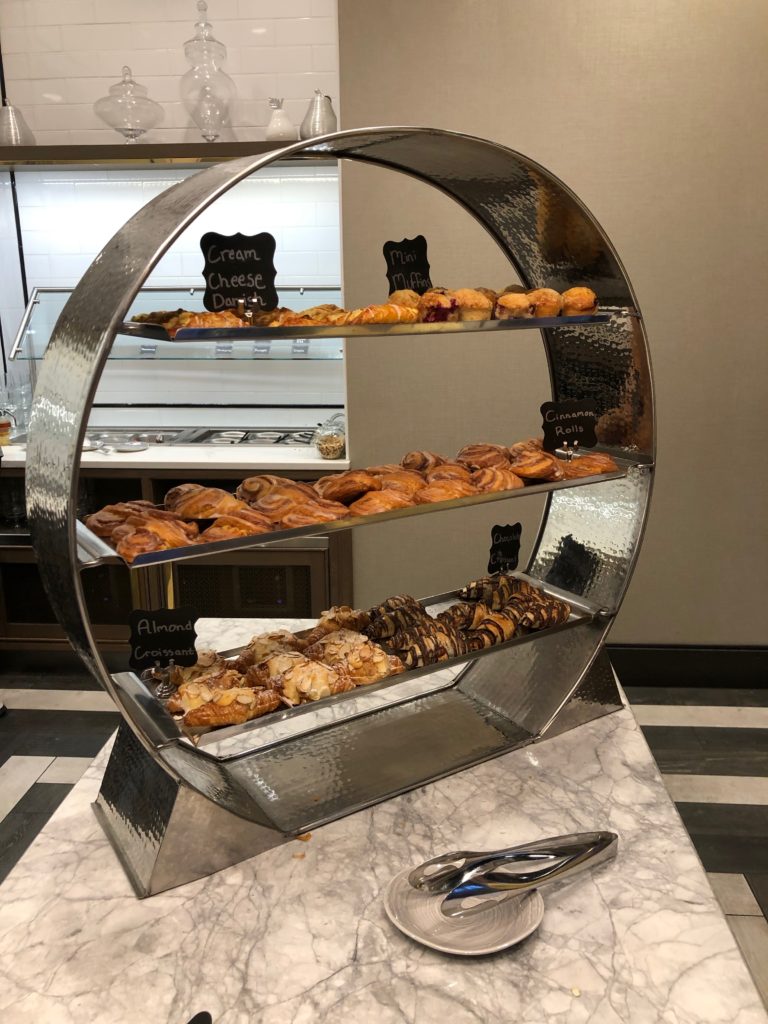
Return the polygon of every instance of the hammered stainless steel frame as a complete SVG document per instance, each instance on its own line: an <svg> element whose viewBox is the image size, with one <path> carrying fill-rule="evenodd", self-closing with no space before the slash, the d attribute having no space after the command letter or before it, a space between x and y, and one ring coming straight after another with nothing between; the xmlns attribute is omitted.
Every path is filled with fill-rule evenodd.
<svg viewBox="0 0 768 1024"><path fill-rule="evenodd" d="M589 693L580 706L568 705L569 725L616 706L615 688L605 687L606 670L590 670L627 587L638 552L650 497L655 449L652 381L644 328L627 276L604 232L581 202L554 175L522 155L486 140L428 128L390 127L341 132L257 157L241 158L205 169L172 187L139 211L98 254L60 315L40 371L28 443L28 516L37 558L51 602L75 649L119 706L147 765L160 765L180 794L193 790L235 816L291 834L559 730L565 706L574 694ZM577 628L541 637L471 663L452 685L379 708L353 720L324 723L319 707L317 728L262 748L215 755L174 735L150 698L112 680L94 640L81 587L78 551L92 564L105 554L77 533L75 511L80 449L94 393L117 332L146 277L179 234L210 204L248 175L280 159L316 159L332 155L406 173L445 192L486 227L527 287L590 285L613 314L608 322L555 324L542 330L555 399L590 398L597 404L600 446L627 461L621 478L550 492L528 573L547 585L565 590L598 611ZM100 803L110 818L112 839L125 849L150 837L113 787ZM144 881L136 891L157 891L156 882ZM233 842L232 857L248 856L246 849Z"/></svg>

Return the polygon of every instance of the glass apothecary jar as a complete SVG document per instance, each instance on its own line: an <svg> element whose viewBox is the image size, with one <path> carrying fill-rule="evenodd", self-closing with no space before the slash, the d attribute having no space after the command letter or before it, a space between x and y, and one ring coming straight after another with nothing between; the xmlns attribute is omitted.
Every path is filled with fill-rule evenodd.
<svg viewBox="0 0 768 1024"><path fill-rule="evenodd" d="M346 430L344 413L337 413L319 426L314 436L313 441L321 458L331 460L344 458L346 451Z"/></svg>
<svg viewBox="0 0 768 1024"><path fill-rule="evenodd" d="M103 97L94 104L94 112L109 126L124 136L126 143L136 143L139 137L162 122L164 115L162 107L148 97L148 90L133 79L130 67L123 65L121 81L110 87L108 96Z"/></svg>

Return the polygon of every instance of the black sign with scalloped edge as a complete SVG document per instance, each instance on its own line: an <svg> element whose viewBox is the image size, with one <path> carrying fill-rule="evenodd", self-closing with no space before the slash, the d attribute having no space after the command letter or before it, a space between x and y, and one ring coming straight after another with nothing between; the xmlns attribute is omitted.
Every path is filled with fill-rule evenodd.
<svg viewBox="0 0 768 1024"><path fill-rule="evenodd" d="M274 264L276 245L275 237L266 231L252 236L239 233L227 236L212 232L208 232L199 240L204 259L203 275L205 280L206 288L203 301L206 309L215 312L236 308L238 299L255 298L262 310L272 310L278 307L278 294L275 287L276 270Z"/></svg>
<svg viewBox="0 0 768 1024"><path fill-rule="evenodd" d="M418 235L412 239L404 238L400 242L388 241L382 246L387 268L387 275L390 293L400 290L412 290L420 295L432 288L429 272L430 268L427 255L427 239L422 235Z"/></svg>
<svg viewBox="0 0 768 1024"><path fill-rule="evenodd" d="M558 402L547 401L541 405L542 425L544 434L543 447L545 451L552 452L565 446L572 447L576 441L579 449L595 447L597 440L595 431L598 415L594 402L587 400L566 400Z"/></svg>
<svg viewBox="0 0 768 1024"><path fill-rule="evenodd" d="M193 665L198 660L195 646L196 634L195 626L197 614L193 608L181 608L149 610L135 609L129 614L130 640L130 665L137 673L158 663L165 667L171 659L179 666Z"/></svg>
<svg viewBox="0 0 768 1024"><path fill-rule="evenodd" d="M490 553L489 551L488 573L510 572L517 568L518 564L522 529L522 525L519 521L513 525L497 525L492 528Z"/></svg>

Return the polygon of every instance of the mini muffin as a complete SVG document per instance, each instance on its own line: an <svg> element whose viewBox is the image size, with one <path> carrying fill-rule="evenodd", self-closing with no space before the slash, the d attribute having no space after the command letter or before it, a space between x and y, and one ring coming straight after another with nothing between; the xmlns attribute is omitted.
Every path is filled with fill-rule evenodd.
<svg viewBox="0 0 768 1024"><path fill-rule="evenodd" d="M574 287L562 293L562 308L561 315L566 316L584 316L596 313L598 306L597 296L592 290L586 287Z"/></svg>
<svg viewBox="0 0 768 1024"><path fill-rule="evenodd" d="M504 288L499 292L499 296L506 294L523 294L526 292L526 288L519 284L510 284Z"/></svg>
<svg viewBox="0 0 768 1024"><path fill-rule="evenodd" d="M473 290L479 292L489 299L493 308L495 304L500 293L496 292L495 290L483 287L478 287Z"/></svg>
<svg viewBox="0 0 768 1024"><path fill-rule="evenodd" d="M412 308L418 308L420 296L415 291L408 289L403 289L392 292L387 299L389 303Z"/></svg>
<svg viewBox="0 0 768 1024"><path fill-rule="evenodd" d="M503 294L498 298L495 309L495 313L496 319L503 320L517 318L529 318L533 317L533 306L529 299L525 293L509 292Z"/></svg>
<svg viewBox="0 0 768 1024"><path fill-rule="evenodd" d="M421 322L427 323L454 322L459 320L459 308L454 293L442 290L432 289L421 296L418 303L418 310Z"/></svg>
<svg viewBox="0 0 768 1024"><path fill-rule="evenodd" d="M557 317L560 313L562 302L560 294L552 288L541 288L530 291L526 293L527 297L533 306L535 317Z"/></svg>
<svg viewBox="0 0 768 1024"><path fill-rule="evenodd" d="M459 320L464 321L479 321L491 319L493 312L493 302L478 290L466 288L455 291L454 296L459 308Z"/></svg>

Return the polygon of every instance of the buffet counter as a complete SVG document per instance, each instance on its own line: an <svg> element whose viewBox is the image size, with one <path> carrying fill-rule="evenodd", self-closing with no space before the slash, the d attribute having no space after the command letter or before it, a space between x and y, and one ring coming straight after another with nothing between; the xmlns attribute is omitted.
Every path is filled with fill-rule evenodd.
<svg viewBox="0 0 768 1024"><path fill-rule="evenodd" d="M104 750L12 872L0 890L0 1011L3 1019L19 1024L55 1021L59 1024L184 1024L201 1011L209 1011L215 1024L401 1024L510 1024L514 1021L557 1022L764 1024L768 1018L630 709L625 709L540 744L521 749L336 822L216 875L138 902L91 809L107 759ZM381 897L396 872L445 850L499 847L539 837L592 829L612 829L620 835L618 859L570 882L542 890L547 908L540 929L522 944L489 957L461 958L435 953L408 940L389 923ZM250 633L229 620L200 621L201 642L242 643Z"/></svg>
<svg viewBox="0 0 768 1024"><path fill-rule="evenodd" d="M348 469L350 464L347 459L330 460L319 457L314 446L296 446L278 445L259 447L231 445L150 445L146 450L123 453L115 451L108 454L99 451L83 452L81 456L82 471L135 469L139 472L150 470L187 470L191 471L226 470L245 473L267 471L305 471L316 472L320 475ZM3 447L2 469L24 469L26 462L26 445L10 445Z"/></svg>

